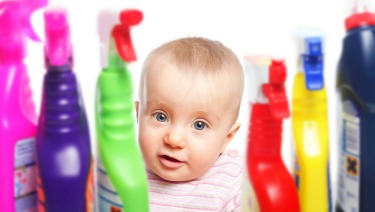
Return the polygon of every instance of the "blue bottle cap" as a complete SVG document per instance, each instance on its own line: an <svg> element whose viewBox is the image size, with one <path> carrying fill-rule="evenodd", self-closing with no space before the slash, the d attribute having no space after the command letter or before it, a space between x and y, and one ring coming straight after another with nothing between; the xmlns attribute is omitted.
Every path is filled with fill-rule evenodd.
<svg viewBox="0 0 375 212"><path fill-rule="evenodd" d="M299 57L299 70L304 72L305 78L305 84L307 89L312 91L316 90L320 90L324 88L323 70L324 68L323 62L324 54L324 39L325 35L324 31L320 28L312 27L304 27L303 26L295 28L295 33L297 40L297 49Z"/></svg>
<svg viewBox="0 0 375 212"><path fill-rule="evenodd" d="M322 39L319 37L306 37L305 40L306 51L304 55L303 53L301 56L302 61L303 69L305 73L305 78L306 86L308 90L319 90L323 89L324 85L323 74L323 62Z"/></svg>

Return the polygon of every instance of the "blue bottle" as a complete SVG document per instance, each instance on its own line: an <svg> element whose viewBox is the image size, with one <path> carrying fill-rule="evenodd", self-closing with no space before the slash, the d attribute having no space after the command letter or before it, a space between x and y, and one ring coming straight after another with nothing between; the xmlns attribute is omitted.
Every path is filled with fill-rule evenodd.
<svg viewBox="0 0 375 212"><path fill-rule="evenodd" d="M375 189L375 92L375 13L369 12L367 8L357 4L353 14L346 19L345 22L347 32L343 42L343 47L341 56L338 64L337 81L338 102L339 106L338 123L339 141L340 145L339 160L338 197L337 202L336 211L375 211L375 201L374 201Z"/></svg>

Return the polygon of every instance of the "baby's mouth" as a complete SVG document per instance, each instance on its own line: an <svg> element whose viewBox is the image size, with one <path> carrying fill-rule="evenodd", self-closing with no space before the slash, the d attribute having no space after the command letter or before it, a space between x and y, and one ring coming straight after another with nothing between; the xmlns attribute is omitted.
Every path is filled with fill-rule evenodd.
<svg viewBox="0 0 375 212"><path fill-rule="evenodd" d="M169 161L178 163L183 162L167 155L162 155L161 157Z"/></svg>
<svg viewBox="0 0 375 212"><path fill-rule="evenodd" d="M166 168L170 170L174 170L179 168L185 165L187 163L184 161L182 161L169 155L161 155L163 154L159 155L159 160L161 164L164 168Z"/></svg>
<svg viewBox="0 0 375 212"><path fill-rule="evenodd" d="M177 169L183 166L186 163L183 161L181 161L175 158L168 155L160 155L159 158L160 158L160 162L163 167L168 169L173 170Z"/></svg>

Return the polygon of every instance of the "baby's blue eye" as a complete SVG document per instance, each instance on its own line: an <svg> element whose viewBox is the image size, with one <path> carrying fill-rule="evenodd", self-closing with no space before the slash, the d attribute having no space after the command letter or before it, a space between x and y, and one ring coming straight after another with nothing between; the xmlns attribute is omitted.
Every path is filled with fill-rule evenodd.
<svg viewBox="0 0 375 212"><path fill-rule="evenodd" d="M206 128L206 124L205 123L201 121L198 121L194 123L194 128L197 130L204 130Z"/></svg>
<svg viewBox="0 0 375 212"><path fill-rule="evenodd" d="M155 119L159 122L166 122L167 120L167 118L165 114L161 113L157 113L155 114L154 115Z"/></svg>

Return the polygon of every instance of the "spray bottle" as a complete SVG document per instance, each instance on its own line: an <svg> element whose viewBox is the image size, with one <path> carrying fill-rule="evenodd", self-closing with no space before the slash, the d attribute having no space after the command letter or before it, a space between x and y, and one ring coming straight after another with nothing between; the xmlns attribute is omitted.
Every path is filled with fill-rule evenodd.
<svg viewBox="0 0 375 212"><path fill-rule="evenodd" d="M338 64L337 78L338 108L338 136L340 145L339 162L338 194L336 211L375 211L375 203L374 199L375 191L375 162L374 158L375 152L375 93L375 13L371 11L366 1L353 0L352 13L345 21L346 35L343 40L343 46L341 55Z"/></svg>
<svg viewBox="0 0 375 212"><path fill-rule="evenodd" d="M36 184L35 161L35 146L36 126L37 118L31 90L29 84L29 78L27 72L27 68L24 62L26 55L26 37L30 38L35 41L39 40L32 28L30 22L30 16L35 10L44 6L47 4L47 0L24 0L20 1L1 1L0 6L0 113L0 208L0 212L36 211Z"/></svg>
<svg viewBox="0 0 375 212"><path fill-rule="evenodd" d="M137 10L125 10L121 12L120 16L116 13L108 11L103 11L99 16L99 32L101 45L102 71L99 77L98 81L96 105L96 126L97 130L99 154L98 181L98 194L99 210L102 212L122 211L131 212L145 212L149 210L147 182L145 170L141 154L138 145L136 136L134 104L132 97L133 90L131 74L126 64L136 60L135 52L130 38L130 27L139 24L143 17L141 12Z"/></svg>
<svg viewBox="0 0 375 212"><path fill-rule="evenodd" d="M93 211L93 200L94 196L93 187L92 162L89 131L86 115L76 76L72 69L73 68L72 45L70 41L70 32L66 10L56 8L47 10L44 15L45 21L45 33L46 37L45 52L45 64L47 71L44 77L42 101L37 134L37 159L39 171L40 181L38 192L39 202L39 211L56 212L89 212Z"/></svg>
<svg viewBox="0 0 375 212"><path fill-rule="evenodd" d="M251 208L251 211L260 211L264 212L273 211L298 212L300 210L297 189L293 179L282 160L281 154L282 136L282 120L290 115L284 85L286 78L286 68L283 61L272 60L267 57L251 56L253 57L246 57L245 63L249 88L249 99L252 106L247 151L247 166L249 181L253 190L255 195L253 199L246 199L242 206L246 209Z"/></svg>
<svg viewBox="0 0 375 212"><path fill-rule="evenodd" d="M300 204L302 212L327 211L331 211L330 206L329 160L329 134L326 91L323 78L323 43L323 31L313 28L297 28L297 35L298 59L298 71L295 76L294 81L292 105L292 125L296 157L295 177L299 193Z"/></svg>

